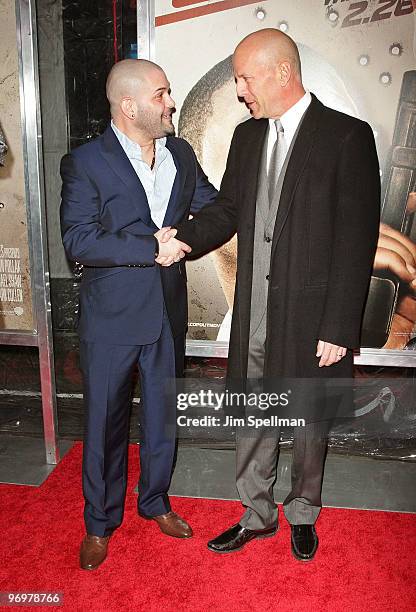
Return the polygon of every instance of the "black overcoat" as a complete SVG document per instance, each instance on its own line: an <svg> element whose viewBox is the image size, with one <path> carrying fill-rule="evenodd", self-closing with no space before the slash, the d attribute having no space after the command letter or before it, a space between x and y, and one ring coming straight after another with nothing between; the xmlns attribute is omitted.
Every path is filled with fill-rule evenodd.
<svg viewBox="0 0 416 612"><path fill-rule="evenodd" d="M326 107L314 95L300 127L285 176L273 237L269 279L265 377L352 377L352 349L359 346L360 326L379 232L380 188L379 167L372 129L367 123ZM238 241L237 274L228 363L228 377L243 380L247 373L252 278L254 229L257 184L263 144L268 132L268 119L251 119L237 126L234 133L219 194L215 203L205 208L190 221L178 226L178 238L190 245L196 254L210 250L225 242L237 231ZM333 366L319 368L316 352L318 338L348 348L347 356Z"/></svg>

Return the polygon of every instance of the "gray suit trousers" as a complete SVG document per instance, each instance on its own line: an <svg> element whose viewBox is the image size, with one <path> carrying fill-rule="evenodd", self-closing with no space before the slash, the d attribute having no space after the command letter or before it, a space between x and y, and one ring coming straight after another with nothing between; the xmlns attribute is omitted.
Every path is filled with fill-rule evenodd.
<svg viewBox="0 0 416 612"><path fill-rule="evenodd" d="M237 452L236 469L237 489L242 503L246 510L240 522L241 526L251 529L262 529L276 524L278 517L278 509L273 497L273 486L276 479L280 432L279 428L252 429L240 428L237 432L236 448ZM321 492L327 445L328 424L323 423L310 423L303 427L295 427L292 460L291 483L292 489L283 504L284 513L289 523L294 525L303 524L314 524L321 510ZM266 317L265 313L260 325L250 339L248 369L248 379L263 379L264 352Z"/></svg>

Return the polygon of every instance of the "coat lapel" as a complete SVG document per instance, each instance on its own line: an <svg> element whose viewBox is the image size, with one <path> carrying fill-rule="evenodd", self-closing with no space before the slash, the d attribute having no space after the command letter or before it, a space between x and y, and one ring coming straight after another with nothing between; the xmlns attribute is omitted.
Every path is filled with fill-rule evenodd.
<svg viewBox="0 0 416 612"><path fill-rule="evenodd" d="M289 160L282 188L274 229L272 251L272 258L292 205L296 188L308 161L314 141L314 135L318 127L321 114L324 107L312 93L312 101L305 113Z"/></svg>
<svg viewBox="0 0 416 612"><path fill-rule="evenodd" d="M245 204L244 216L253 221L253 238L254 236L254 221L260 168L262 157L264 141L266 137L268 129L268 119L260 119L258 120L253 120L252 126L253 128L251 134L242 144L242 151L245 156L242 161L242 166L246 174L243 180L244 184Z"/></svg>
<svg viewBox="0 0 416 612"><path fill-rule="evenodd" d="M244 264L238 263L238 299L240 304L250 304L251 300L253 269L253 258L257 194L264 142L268 131L268 119L253 120L251 124L252 128L250 133L244 134L244 138L241 142L241 166L233 170L241 174L241 181L243 186L242 197L242 209L239 215L243 221L238 237L239 260ZM240 329L247 330L247 345L248 343L248 331L250 327L250 307L244 308L238 308ZM244 336L240 346L243 356L246 349L246 338Z"/></svg>
<svg viewBox="0 0 416 612"><path fill-rule="evenodd" d="M118 140L110 125L103 134L103 145L101 153L111 168L125 185L130 196L133 202L137 207L140 213L140 217L145 224L154 226L150 213L150 210L145 191L133 167L124 150Z"/></svg>

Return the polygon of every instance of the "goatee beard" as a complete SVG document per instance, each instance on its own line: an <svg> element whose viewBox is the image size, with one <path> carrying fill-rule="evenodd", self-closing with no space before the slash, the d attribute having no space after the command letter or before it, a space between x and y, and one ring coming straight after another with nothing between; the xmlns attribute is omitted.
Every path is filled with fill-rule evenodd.
<svg viewBox="0 0 416 612"><path fill-rule="evenodd" d="M168 128L166 128L166 135L170 135L171 136L175 135L175 128L173 124Z"/></svg>

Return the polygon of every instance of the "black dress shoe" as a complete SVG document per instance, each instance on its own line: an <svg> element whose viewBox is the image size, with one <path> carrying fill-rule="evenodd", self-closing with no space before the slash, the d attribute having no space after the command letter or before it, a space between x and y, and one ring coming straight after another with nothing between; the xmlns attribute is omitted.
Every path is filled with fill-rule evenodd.
<svg viewBox="0 0 416 612"><path fill-rule="evenodd" d="M318 539L314 525L306 524L300 525L291 525L291 544L292 552L295 558L301 561L308 561L312 560L318 547Z"/></svg>
<svg viewBox="0 0 416 612"><path fill-rule="evenodd" d="M257 530L251 530L243 527L239 524L236 524L216 538L208 542L208 549L217 553L230 553L240 550L250 541L256 539L260 539L274 536L278 530L278 524L265 529Z"/></svg>

